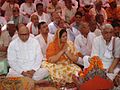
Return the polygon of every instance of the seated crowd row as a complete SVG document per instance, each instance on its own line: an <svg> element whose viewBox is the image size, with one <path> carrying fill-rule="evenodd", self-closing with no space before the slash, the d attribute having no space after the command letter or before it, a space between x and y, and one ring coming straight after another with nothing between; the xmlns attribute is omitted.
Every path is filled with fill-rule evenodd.
<svg viewBox="0 0 120 90"><path fill-rule="evenodd" d="M55 3L59 1L55 0L51 0L50 8L45 8L49 10L45 10L44 6L41 2L36 4L36 9L33 10L33 8L27 10L27 7L31 7L28 5L32 5L32 0L26 0L26 3L21 4L20 8L20 12L24 12L24 16L19 13L19 7L13 7L12 16L5 16L6 20L1 16L0 20L1 26L0 31L1 29L0 36L0 61L6 62L7 60L10 67L8 74L7 69L3 69L1 74L7 74L7 77L21 77L25 76L31 78L36 81L41 80L50 75L53 82L61 83L64 84L73 82L72 76L73 74L77 75L82 69L77 65L83 65L84 69L88 67L90 58L95 55L100 57L102 61L104 68L108 74L108 76L112 81L120 70L119 64L120 56L120 9L115 0L110 0L110 7L106 8L106 11L102 6L102 0L96 0L94 6L88 5L90 7L84 6L72 11L72 0L64 0L65 2L66 10L64 10L64 16L59 6L53 7L51 5ZM2 5L7 4L11 4L7 1ZM29 14L26 12L31 12ZM108 73L113 73L112 75ZM113 12L111 11L113 8Z"/></svg>

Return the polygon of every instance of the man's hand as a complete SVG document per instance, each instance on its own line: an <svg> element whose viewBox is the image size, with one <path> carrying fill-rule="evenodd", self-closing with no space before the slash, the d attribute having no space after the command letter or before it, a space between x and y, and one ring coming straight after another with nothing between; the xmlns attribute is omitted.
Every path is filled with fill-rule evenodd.
<svg viewBox="0 0 120 90"><path fill-rule="evenodd" d="M27 71L31 76L33 76L35 72L35 70L31 70Z"/></svg>
<svg viewBox="0 0 120 90"><path fill-rule="evenodd" d="M24 72L23 70L22 75L27 77L32 78L35 72L35 70L31 70Z"/></svg>

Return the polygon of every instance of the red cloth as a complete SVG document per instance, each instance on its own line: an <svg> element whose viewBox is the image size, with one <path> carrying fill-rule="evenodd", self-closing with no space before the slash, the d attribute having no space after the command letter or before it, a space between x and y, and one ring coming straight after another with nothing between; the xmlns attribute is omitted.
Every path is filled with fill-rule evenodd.
<svg viewBox="0 0 120 90"><path fill-rule="evenodd" d="M99 76L95 76L94 79L92 79L88 81L87 81L80 86L80 90L108 90L112 88L113 88L113 82L111 80L107 80L102 78Z"/></svg>

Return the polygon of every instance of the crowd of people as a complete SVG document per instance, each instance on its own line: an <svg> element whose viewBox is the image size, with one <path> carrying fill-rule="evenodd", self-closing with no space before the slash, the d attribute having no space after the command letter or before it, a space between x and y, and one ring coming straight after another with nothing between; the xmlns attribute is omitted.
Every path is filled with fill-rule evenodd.
<svg viewBox="0 0 120 90"><path fill-rule="evenodd" d="M0 75L4 74L8 77L29 77L38 82L49 76L50 76L53 82L64 84L74 82L72 75L77 75L81 71L89 67L90 63L90 58L94 56L99 56L101 59L107 76L114 82L117 87L114 89L116 90L120 88L120 77L118 77L120 73L120 62L119 64L120 56L120 0L2 0L0 6L0 68ZM9 66L9 71L8 69Z"/></svg>

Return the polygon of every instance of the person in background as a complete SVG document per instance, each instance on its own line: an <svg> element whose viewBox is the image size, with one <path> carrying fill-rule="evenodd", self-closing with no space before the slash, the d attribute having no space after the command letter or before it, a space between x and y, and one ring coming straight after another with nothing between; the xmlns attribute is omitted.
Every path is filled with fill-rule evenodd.
<svg viewBox="0 0 120 90"><path fill-rule="evenodd" d="M95 20L97 23L97 28L101 30L102 28L101 29L102 25L104 25L105 24L103 15L102 14L98 14L95 16Z"/></svg>
<svg viewBox="0 0 120 90"><path fill-rule="evenodd" d="M95 7L91 8L89 12L90 14L91 16L92 14L92 18L95 19L95 16L98 14L102 14L104 18L104 21L108 20L107 19L107 14L105 10L102 6L102 1L100 0L96 0L95 3Z"/></svg>
<svg viewBox="0 0 120 90"><path fill-rule="evenodd" d="M38 30L38 26L39 20L37 15L33 14L30 19L31 19L31 22L30 22L26 25L28 28L31 34L33 34L35 36L39 34L41 32Z"/></svg>
<svg viewBox="0 0 120 90"><path fill-rule="evenodd" d="M4 12L5 10L5 17L7 21L9 21L11 16L13 15L13 9L14 7L18 7L19 9L19 5L14 1L16 0L8 0L10 1L5 1L1 8Z"/></svg>
<svg viewBox="0 0 120 90"><path fill-rule="evenodd" d="M43 8L45 12L47 8L47 7L51 0L34 0L34 4L37 5L38 3L42 3L43 4Z"/></svg>
<svg viewBox="0 0 120 90"><path fill-rule="evenodd" d="M112 25L114 29L115 36L120 38L120 21L116 20L112 22Z"/></svg>
<svg viewBox="0 0 120 90"><path fill-rule="evenodd" d="M29 31L27 27L23 25L23 26L20 27L18 31L18 37L11 42L8 48L8 52L7 50L8 55L7 56L8 62L10 66L9 73L8 72L7 77L26 77L31 78L36 81L42 80L44 78L48 76L48 71L44 68L42 68L40 67L43 59L43 55L42 55L40 46L37 40L31 37L30 38L30 34Z"/></svg>
<svg viewBox="0 0 120 90"><path fill-rule="evenodd" d="M120 20L120 6L117 5L117 1L115 0L109 0L109 3L110 7L106 8L107 15L108 17L107 21L110 22L114 21L115 20Z"/></svg>
<svg viewBox="0 0 120 90"><path fill-rule="evenodd" d="M50 15L54 12L56 12L60 15L58 16L62 16L62 9L58 2L58 0L51 0L51 3L48 4L47 9L47 13L51 14Z"/></svg>
<svg viewBox="0 0 120 90"><path fill-rule="evenodd" d="M4 36L8 38L10 42L12 39L12 38L14 35L17 29L14 23L14 21L10 21L6 24L8 25L4 25L2 28L2 32L4 33Z"/></svg>
<svg viewBox="0 0 120 90"><path fill-rule="evenodd" d="M36 12L32 14L36 14L38 16L39 20L39 22L45 21L48 25L51 21L50 15L46 13L45 12L43 8L43 4L41 3L37 3L36 6Z"/></svg>
<svg viewBox="0 0 120 90"><path fill-rule="evenodd" d="M20 16L19 8L15 7L13 9L13 14L10 19L10 21L14 21L15 26L18 26L19 23L26 23L24 22L24 18L21 14Z"/></svg>
<svg viewBox="0 0 120 90"><path fill-rule="evenodd" d="M81 23L83 20L83 16L81 12L79 10L77 13L76 11L75 17L75 21L69 26L73 27L71 29L71 36L72 34L71 38L73 42L74 41L76 37L80 34L80 27Z"/></svg>
<svg viewBox="0 0 120 90"><path fill-rule="evenodd" d="M26 25L29 21L30 23L30 17L36 10L35 6L33 2L33 0L25 0L25 3L22 3L20 7L20 14L24 16L25 23Z"/></svg>
<svg viewBox="0 0 120 90"><path fill-rule="evenodd" d="M76 8L73 8L72 5L72 0L64 0L65 4L65 6L63 10L62 9L63 14L63 18L66 22L70 24L71 19L73 18L76 12Z"/></svg>
<svg viewBox="0 0 120 90"><path fill-rule="evenodd" d="M49 33L54 34L55 34L58 28L58 24L61 19L58 13L57 12L53 12L52 14L52 18L53 20L49 25L48 23Z"/></svg>

